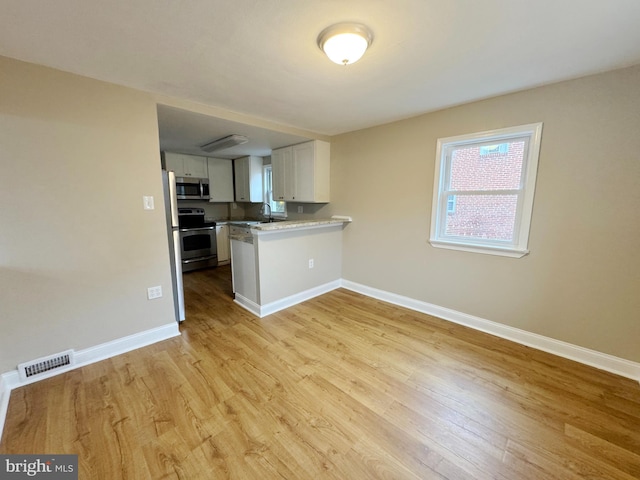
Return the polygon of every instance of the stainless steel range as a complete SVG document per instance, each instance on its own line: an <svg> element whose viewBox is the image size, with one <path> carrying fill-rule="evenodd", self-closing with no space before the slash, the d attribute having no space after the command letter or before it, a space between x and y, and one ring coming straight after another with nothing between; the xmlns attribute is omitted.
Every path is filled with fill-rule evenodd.
<svg viewBox="0 0 640 480"><path fill-rule="evenodd" d="M217 257L216 226L214 222L206 223L204 209L200 208L179 208L178 212L180 244L181 245L182 271L185 272L203 268L216 267L218 263Z"/></svg>

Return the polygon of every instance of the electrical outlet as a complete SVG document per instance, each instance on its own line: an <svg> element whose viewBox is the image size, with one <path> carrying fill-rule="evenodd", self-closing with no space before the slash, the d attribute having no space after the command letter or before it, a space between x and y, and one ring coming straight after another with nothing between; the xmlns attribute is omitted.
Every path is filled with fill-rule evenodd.
<svg viewBox="0 0 640 480"><path fill-rule="evenodd" d="M160 286L156 286L154 287L149 287L148 290L148 298L149 300L158 298L162 297L162 287Z"/></svg>
<svg viewBox="0 0 640 480"><path fill-rule="evenodd" d="M301 205L297 207L297 213L303 213L303 206Z"/></svg>
<svg viewBox="0 0 640 480"><path fill-rule="evenodd" d="M154 197L152 196L143 196L143 206L144 210L154 210Z"/></svg>
<svg viewBox="0 0 640 480"><path fill-rule="evenodd" d="M308 263L309 265L309 269L313 269L314 267L314 259L309 259Z"/></svg>
<svg viewBox="0 0 640 480"><path fill-rule="evenodd" d="M235 209L233 210L237 209L237 205L234 201L232 204L232 209Z"/></svg>

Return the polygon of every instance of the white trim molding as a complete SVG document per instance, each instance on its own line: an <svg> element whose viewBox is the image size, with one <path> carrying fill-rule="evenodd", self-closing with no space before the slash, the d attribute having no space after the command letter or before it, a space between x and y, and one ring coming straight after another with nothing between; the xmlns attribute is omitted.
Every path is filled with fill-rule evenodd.
<svg viewBox="0 0 640 480"><path fill-rule="evenodd" d="M234 302L240 306L256 316L261 317L260 312L260 307L258 304L236 292L234 295Z"/></svg>
<svg viewBox="0 0 640 480"><path fill-rule="evenodd" d="M342 280L342 287L349 290L396 305L433 316L521 344L533 348L562 357L640 382L640 363L635 362L540 335L454 310L353 282L346 280Z"/></svg>
<svg viewBox="0 0 640 480"><path fill-rule="evenodd" d="M342 280L336 280L292 295L264 305L260 305L235 292L235 297L234 302L260 318L277 312L328 292L339 288L342 284Z"/></svg>
<svg viewBox="0 0 640 480"><path fill-rule="evenodd" d="M13 389L64 373L75 369L162 341L180 335L179 327L177 321L166 325L127 336L89 348L75 352L75 364L53 370L44 375L38 375L37 378L21 381L18 369L0 375L0 442L6 417L10 396Z"/></svg>
<svg viewBox="0 0 640 480"><path fill-rule="evenodd" d="M329 292L338 288L341 286L341 280L336 280L304 291L267 304L261 307L260 316L263 317L313 298Z"/></svg>

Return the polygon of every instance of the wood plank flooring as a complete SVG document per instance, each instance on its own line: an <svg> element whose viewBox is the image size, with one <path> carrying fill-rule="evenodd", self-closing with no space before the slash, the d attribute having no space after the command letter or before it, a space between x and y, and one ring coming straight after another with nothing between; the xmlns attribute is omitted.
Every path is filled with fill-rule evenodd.
<svg viewBox="0 0 640 480"><path fill-rule="evenodd" d="M229 267L185 274L187 321L181 326L182 336L12 391L0 453L78 453L80 479L559 479L640 479L640 387L638 383L475 331L340 289L260 320L232 303Z"/></svg>

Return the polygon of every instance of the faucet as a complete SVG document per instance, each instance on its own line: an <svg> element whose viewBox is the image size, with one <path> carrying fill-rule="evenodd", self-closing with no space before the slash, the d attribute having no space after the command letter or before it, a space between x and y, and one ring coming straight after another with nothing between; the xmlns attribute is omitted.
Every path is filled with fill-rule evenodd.
<svg viewBox="0 0 640 480"><path fill-rule="evenodd" d="M269 212L268 216L268 220L269 222L273 222L271 207L269 203L263 203L261 210L261 214L265 217L267 217L266 210L267 212L267 207Z"/></svg>

